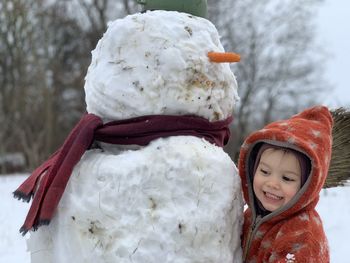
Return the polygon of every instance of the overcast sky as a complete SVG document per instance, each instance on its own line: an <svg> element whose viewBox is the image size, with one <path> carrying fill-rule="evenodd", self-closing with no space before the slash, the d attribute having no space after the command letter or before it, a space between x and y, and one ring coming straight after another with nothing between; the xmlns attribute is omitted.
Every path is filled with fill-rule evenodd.
<svg viewBox="0 0 350 263"><path fill-rule="evenodd" d="M350 85L348 82L348 78L350 78L350 0L325 0L325 2L321 8L317 18L318 28L318 34L321 42L325 47L330 56L326 69L326 77L334 86L335 90L324 103L330 106L335 107L344 106L350 108Z"/></svg>

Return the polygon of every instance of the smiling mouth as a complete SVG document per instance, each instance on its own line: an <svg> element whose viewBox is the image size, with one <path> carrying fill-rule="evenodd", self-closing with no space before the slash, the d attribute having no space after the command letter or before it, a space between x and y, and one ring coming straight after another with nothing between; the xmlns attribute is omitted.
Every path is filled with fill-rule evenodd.
<svg viewBox="0 0 350 263"><path fill-rule="evenodd" d="M277 200L281 200L284 198L279 196L278 196L268 192L263 191L265 197L267 197L269 199L275 200L279 201Z"/></svg>

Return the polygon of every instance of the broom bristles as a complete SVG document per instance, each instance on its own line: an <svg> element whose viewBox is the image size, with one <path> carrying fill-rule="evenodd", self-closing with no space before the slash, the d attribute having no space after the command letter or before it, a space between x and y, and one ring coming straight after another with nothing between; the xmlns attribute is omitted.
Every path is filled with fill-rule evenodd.
<svg viewBox="0 0 350 263"><path fill-rule="evenodd" d="M325 188L340 186L343 186L350 178L350 111L344 108L339 108L331 112L334 122L332 133L333 138L332 155L329 171L324 187Z"/></svg>

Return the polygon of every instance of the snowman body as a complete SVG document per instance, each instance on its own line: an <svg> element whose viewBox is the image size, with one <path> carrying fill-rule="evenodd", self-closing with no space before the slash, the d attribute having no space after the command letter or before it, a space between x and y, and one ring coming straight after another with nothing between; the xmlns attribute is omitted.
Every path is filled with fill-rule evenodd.
<svg viewBox="0 0 350 263"><path fill-rule="evenodd" d="M99 148L88 150L74 169L54 217L48 226L43 226L31 234L27 243L33 263L94 262L121 262L148 263L155 262L204 263L241 262L240 240L243 205L239 180L236 167L228 155L220 148L203 139L191 136L174 136L155 140L145 147L101 144ZM85 86L87 111L101 117L105 122L153 114L182 115L196 115L212 121L224 119L231 115L237 96L235 79L228 65L211 63L205 55L210 51L223 51L216 29L209 21L183 13L164 11L155 11L130 16L112 22L93 52L92 62L87 73Z"/></svg>

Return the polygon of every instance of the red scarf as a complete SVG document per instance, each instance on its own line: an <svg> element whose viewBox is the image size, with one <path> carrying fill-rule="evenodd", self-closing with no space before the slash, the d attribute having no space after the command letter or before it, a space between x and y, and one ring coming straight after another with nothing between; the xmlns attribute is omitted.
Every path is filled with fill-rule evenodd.
<svg viewBox="0 0 350 263"><path fill-rule="evenodd" d="M227 143L230 135L229 126L233 119L232 116L222 121L210 122L202 117L190 116L175 116L155 115L138 117L130 119L111 122L104 124L98 116L91 114L85 114L71 132L59 150L54 153L51 157L34 171L19 187L14 193L14 197L29 202L32 196L33 201L23 226L21 227L20 232L24 235L30 230L36 230L39 226L48 224L52 218L55 210L61 198L73 169L76 164L78 163L85 151L89 149L94 140L107 143L125 145L129 145L134 144L143 146L155 139L162 137L166 137L180 135L187 135L203 138L221 147ZM35 191L39 178L41 178L38 188Z"/></svg>

